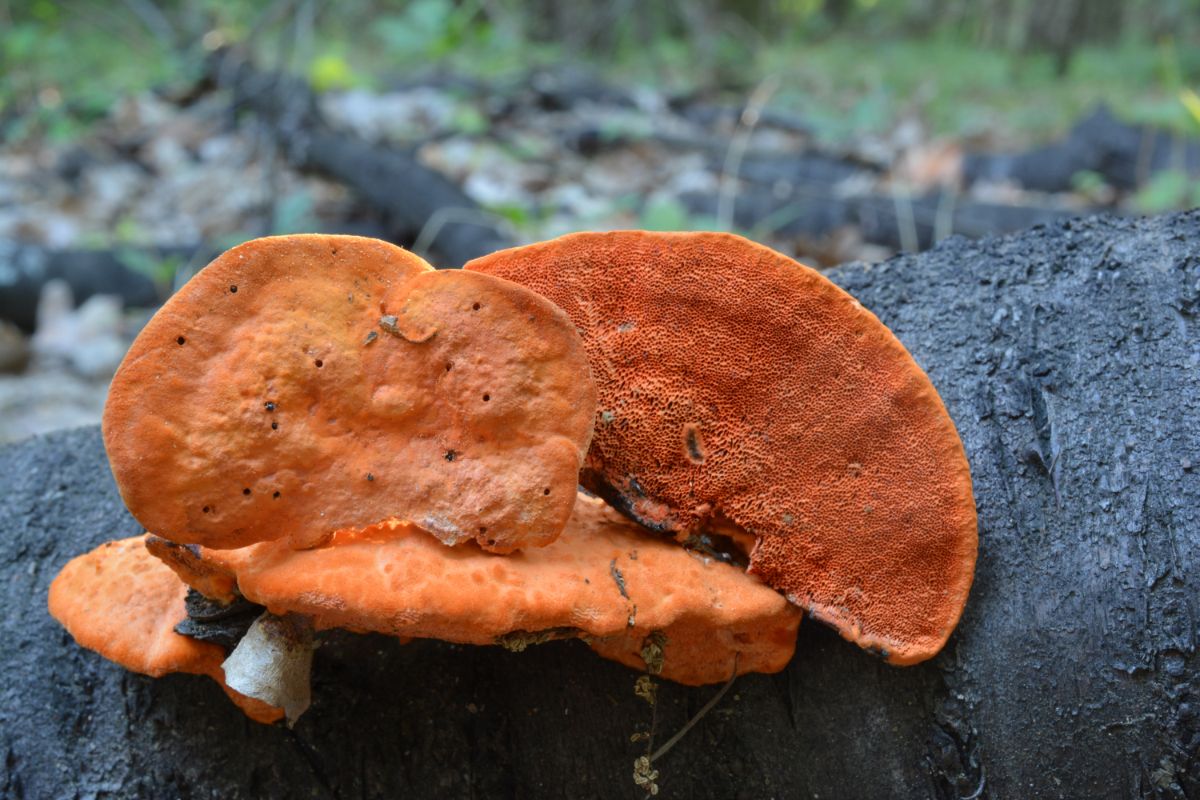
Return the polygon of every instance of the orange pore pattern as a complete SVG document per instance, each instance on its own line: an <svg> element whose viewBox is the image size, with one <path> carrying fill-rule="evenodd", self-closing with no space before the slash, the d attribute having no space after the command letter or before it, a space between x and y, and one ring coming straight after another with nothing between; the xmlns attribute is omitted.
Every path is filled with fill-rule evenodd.
<svg viewBox="0 0 1200 800"><path fill-rule="evenodd" d="M954 426L929 379L890 331L848 294L814 271L770 249L729 234L624 232L571 234L549 242L501 251L471 262L465 267L519 282L553 301L571 317L583 337L599 392L595 431L584 474L585 482L635 519L683 537L722 517L758 537L749 570L861 646L881 651L895 665L927 660L940 649L959 619L972 581L977 544L975 511L966 457Z"/></svg>

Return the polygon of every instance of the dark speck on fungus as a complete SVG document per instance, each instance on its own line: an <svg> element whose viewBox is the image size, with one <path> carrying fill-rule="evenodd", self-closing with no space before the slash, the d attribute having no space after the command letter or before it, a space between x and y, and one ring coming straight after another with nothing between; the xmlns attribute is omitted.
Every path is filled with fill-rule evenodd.
<svg viewBox="0 0 1200 800"><path fill-rule="evenodd" d="M455 461L457 456L457 452L452 449L446 451L444 457L446 461L451 462Z"/></svg>
<svg viewBox="0 0 1200 800"><path fill-rule="evenodd" d="M697 425L693 423L689 423L684 426L684 431L685 445L688 459L693 463L698 465L704 463L705 459L705 455L699 433L699 429Z"/></svg>
<svg viewBox="0 0 1200 800"><path fill-rule="evenodd" d="M268 412L273 412L276 408L276 404L272 401L267 401L264 405L265 410Z"/></svg>
<svg viewBox="0 0 1200 800"><path fill-rule="evenodd" d="M397 327L398 318L394 315L385 315L379 318L378 325L386 331L395 335L399 335L399 331Z"/></svg>
<svg viewBox="0 0 1200 800"><path fill-rule="evenodd" d="M237 285L231 285L229 289L230 293L237 293L238 289Z"/></svg>
<svg viewBox="0 0 1200 800"><path fill-rule="evenodd" d="M186 338L183 336L179 336L176 340L178 345L183 346L186 342Z"/></svg>
<svg viewBox="0 0 1200 800"><path fill-rule="evenodd" d="M622 597L629 599L624 577L620 569L616 565L616 560L615 558L610 561L609 570L610 574L617 586Z"/></svg>

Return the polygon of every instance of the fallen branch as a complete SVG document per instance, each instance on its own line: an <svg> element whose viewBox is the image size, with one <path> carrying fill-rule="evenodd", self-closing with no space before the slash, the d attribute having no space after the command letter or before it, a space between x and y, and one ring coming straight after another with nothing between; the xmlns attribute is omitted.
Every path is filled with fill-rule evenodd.
<svg viewBox="0 0 1200 800"><path fill-rule="evenodd" d="M383 215L390 237L399 242L412 243L433 216L452 210L463 213L446 220L428 246L437 266L456 267L473 258L508 246L512 243L491 218L453 182L441 174L417 162L412 156L379 144L373 144L331 126L318 109L315 95L303 80L281 73L260 71L232 50L221 50L210 60L209 73L218 85L232 90L235 108L248 110L258 115L272 133L291 164L300 169L321 173L348 186L371 207Z"/></svg>
<svg viewBox="0 0 1200 800"><path fill-rule="evenodd" d="M1046 192L1072 191L1077 174L1087 172L1099 174L1111 187L1126 191L1137 189L1154 174L1169 170L1180 171L1194 178L1200 178L1200 141L1186 139L1167 130L1125 123L1119 120L1103 105L1074 126L1065 138L1017 154L987 153L966 154L964 161L964 179L969 184L980 181L1009 181L1027 189Z"/></svg>
<svg viewBox="0 0 1200 800"><path fill-rule="evenodd" d="M129 307L156 307L166 294L172 265L182 266L193 263L197 269L206 262L209 252L199 247L138 248L115 248L107 250L72 249L55 250L37 246L0 241L0 319L8 320L27 332L32 332L36 324L36 309L43 286L50 280L61 280L67 283L77 304L96 294L116 295ZM164 265L161 288L150 274L159 265Z"/></svg>
<svg viewBox="0 0 1200 800"><path fill-rule="evenodd" d="M1200 600L1200 369L1200 211L1150 219L1091 218L978 241L954 238L925 254L832 269L828 274L886 322L931 376L961 434L971 467L980 525L979 561L971 597L947 649L933 661L907 668L889 667L813 621L802 625L795 658L781 674L741 676L736 701L703 718L671 751L671 797L1163 797L1200 797ZM629 690L636 672L597 660L581 642L551 642L524 652L331 631L312 662L317 700L293 730L249 724L210 681L183 675L157 681L130 674L73 643L45 612L47 585L67 559L106 540L139 533L116 494L96 428L35 439L0 450L0 586L6 587L0 668L10 681L0 693L0 796L236 797L641 797L628 772L641 747L629 740L630 721L644 717L645 701ZM655 703L660 728L677 730L716 689L673 687Z"/></svg>

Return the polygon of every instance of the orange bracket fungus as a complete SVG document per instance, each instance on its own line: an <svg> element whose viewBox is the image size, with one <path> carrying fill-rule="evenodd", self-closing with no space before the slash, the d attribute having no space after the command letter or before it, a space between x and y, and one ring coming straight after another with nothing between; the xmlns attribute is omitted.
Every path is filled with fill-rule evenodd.
<svg viewBox="0 0 1200 800"><path fill-rule="evenodd" d="M516 649L553 639L582 638L601 655L640 669L642 642L654 631L665 636L661 676L691 686L725 681L734 673L774 672L783 668L792 656L800 613L779 594L720 559L698 556L618 515L597 498L579 496L568 526L553 544L508 555L492 554L474 546L447 549L417 526L393 520L359 530L341 530L321 546L298 551L277 540L235 550L191 549L151 539L148 546L166 560L183 581L196 588L211 586L214 572L228 576L241 595L277 616L303 615L319 630L333 628L480 645L497 644Z"/></svg>
<svg viewBox="0 0 1200 800"><path fill-rule="evenodd" d="M635 520L685 539L716 532L749 549L749 571L860 646L881 652L892 664L913 664L937 654L958 621L972 581L977 547L976 518L968 465L956 430L932 384L898 340L873 314L823 276L769 249L730 234L624 232L571 234L553 241L501 251L470 262L466 269L516 281L553 301L571 317L583 338L600 394L596 427L582 482Z"/></svg>
<svg viewBox="0 0 1200 800"><path fill-rule="evenodd" d="M580 494L566 529L553 544L508 555L489 553L473 544L451 549L415 525L393 519L364 529L339 531L317 547L295 550L283 538L229 551L177 544L152 535L109 543L69 563L51 586L50 611L83 645L132 670L156 676L178 671L211 675L253 720L294 722L309 706L313 631L333 628L478 645L499 645L515 651L551 640L579 637L600 655L637 669L647 665L645 642L656 642L654 674L685 685L716 684L740 673L781 671L793 654L801 612L776 592L723 560L690 552L620 516L600 500ZM227 656L221 646L179 634L187 620L183 597L188 586L226 605L243 598L266 608Z"/></svg>
<svg viewBox="0 0 1200 800"><path fill-rule="evenodd" d="M171 570L147 551L140 536L107 543L68 562L51 584L48 602L50 613L68 630L77 642L132 671L156 677L175 672L209 675L247 715L259 722L269 723L283 718L283 710L237 692L228 685L221 665L226 656L221 646L179 634L173 628L186 616L185 603L186 587Z"/></svg>
<svg viewBox="0 0 1200 800"><path fill-rule="evenodd" d="M816 273L766 248L727 234L578 234L478 259L466 271L436 272L420 258L385 243L356 237L308 235L258 239L225 253L192 280L145 326L114 379L102 425L105 443L121 497L151 536L110 543L69 563L51 585L50 610L80 643L133 670L153 675L177 671L210 675L255 720L293 722L308 706L314 632L333 628L519 649L553 639L580 638L602 656L684 684L721 683L740 673L780 671L791 659L802 608L898 665L917 662L937 653L958 620L973 576L977 534L969 473L958 434L927 377L891 333L850 296ZM576 493L578 480L601 498Z"/></svg>
<svg viewBox="0 0 1200 800"><path fill-rule="evenodd" d="M114 378L103 419L104 440L119 490L131 512L147 529L174 541L228 549L284 537L297 546L312 546L338 529L363 527L391 517L411 521L451 545L472 539L497 553L551 542L564 526L573 506L578 472L591 432L596 394L585 355L571 321L558 308L523 287L488 276L458 271L437 272L416 256L382 241L346 236L298 235L255 240L226 252L198 274L164 305L139 335Z"/></svg>

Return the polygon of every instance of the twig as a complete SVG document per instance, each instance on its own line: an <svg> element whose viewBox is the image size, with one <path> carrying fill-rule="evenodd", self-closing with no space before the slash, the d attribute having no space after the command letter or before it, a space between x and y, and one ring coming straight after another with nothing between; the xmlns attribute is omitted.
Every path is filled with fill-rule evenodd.
<svg viewBox="0 0 1200 800"><path fill-rule="evenodd" d="M977 798L981 797L986 785L986 772L981 766L981 775L979 784L975 791L969 795L961 798L961 800L977 800Z"/></svg>
<svg viewBox="0 0 1200 800"><path fill-rule="evenodd" d="M292 69L302 71L307 63L311 60L313 51L312 47L316 22L317 10L315 0L304 0L296 13L294 21L292 55Z"/></svg>
<svg viewBox="0 0 1200 800"><path fill-rule="evenodd" d="M896 212L897 228L900 239L902 252L917 253L919 243L912 200L911 195L907 187L894 182L890 187L893 202Z"/></svg>
<svg viewBox="0 0 1200 800"><path fill-rule="evenodd" d="M936 211L933 238L934 244L946 238L953 233L953 222L954 212L957 200L957 192L947 189L940 194Z"/></svg>
<svg viewBox="0 0 1200 800"><path fill-rule="evenodd" d="M733 684L737 676L737 656L735 653L734 667L730 678L714 696L674 735L650 756L650 763L654 762L663 756L691 730L722 698L728 691Z"/></svg>
<svg viewBox="0 0 1200 800"><path fill-rule="evenodd" d="M141 25L134 24L131 26L125 23L129 22L128 18L120 15L105 14L101 7L98 14L85 3L71 3L67 8L72 16L102 32L124 41L131 48L133 55L141 54L147 40Z"/></svg>
<svg viewBox="0 0 1200 800"><path fill-rule="evenodd" d="M426 256L441 231L446 225L451 223L476 224L491 228L493 223L507 224L507 220L500 215L480 209L446 206L435 211L424 224L415 239L411 249L419 255Z"/></svg>
<svg viewBox="0 0 1200 800"><path fill-rule="evenodd" d="M780 81L778 75L771 75L762 80L751 94L739 119L739 125L731 139L722 169L721 182L716 215L718 228L722 230L731 230L733 219L733 208L737 190L738 174L753 132L759 121L763 110L773 94L778 90Z"/></svg>
<svg viewBox="0 0 1200 800"><path fill-rule="evenodd" d="M274 0L276 1L262 10L252 24L249 32L245 38L246 43L254 44L265 31L269 27L281 19L289 10L294 0Z"/></svg>
<svg viewBox="0 0 1200 800"><path fill-rule="evenodd" d="M655 702L651 703L652 713L651 722L647 737L646 752L647 757L653 760L654 755L652 753L654 738L657 732L657 697Z"/></svg>
<svg viewBox="0 0 1200 800"><path fill-rule="evenodd" d="M146 0L124 0L125 4L142 23L159 41L168 50L176 49L178 38L175 30L167 16L153 3Z"/></svg>

